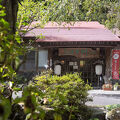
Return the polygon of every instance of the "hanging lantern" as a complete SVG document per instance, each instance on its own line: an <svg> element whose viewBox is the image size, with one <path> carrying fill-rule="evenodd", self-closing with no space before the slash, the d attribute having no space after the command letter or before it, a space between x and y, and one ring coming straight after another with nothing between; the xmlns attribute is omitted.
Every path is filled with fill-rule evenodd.
<svg viewBox="0 0 120 120"><path fill-rule="evenodd" d="M96 65L95 68L96 75L101 75L102 73L102 65Z"/></svg>
<svg viewBox="0 0 120 120"><path fill-rule="evenodd" d="M61 65L55 65L54 72L56 75L61 75Z"/></svg>

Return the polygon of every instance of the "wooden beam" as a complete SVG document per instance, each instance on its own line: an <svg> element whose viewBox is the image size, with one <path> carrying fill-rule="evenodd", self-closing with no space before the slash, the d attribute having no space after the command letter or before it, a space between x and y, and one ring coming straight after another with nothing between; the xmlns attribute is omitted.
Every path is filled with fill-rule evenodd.
<svg viewBox="0 0 120 120"><path fill-rule="evenodd" d="M39 72L38 64L39 54L39 48L37 46L36 53L36 71Z"/></svg>

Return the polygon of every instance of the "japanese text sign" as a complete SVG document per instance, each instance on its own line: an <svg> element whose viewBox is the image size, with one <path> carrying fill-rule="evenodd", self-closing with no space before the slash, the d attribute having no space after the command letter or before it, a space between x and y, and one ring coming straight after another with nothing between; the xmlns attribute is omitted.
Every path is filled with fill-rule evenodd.
<svg viewBox="0 0 120 120"><path fill-rule="evenodd" d="M120 50L112 50L112 79L119 79L119 69L120 61L119 63L120 59Z"/></svg>

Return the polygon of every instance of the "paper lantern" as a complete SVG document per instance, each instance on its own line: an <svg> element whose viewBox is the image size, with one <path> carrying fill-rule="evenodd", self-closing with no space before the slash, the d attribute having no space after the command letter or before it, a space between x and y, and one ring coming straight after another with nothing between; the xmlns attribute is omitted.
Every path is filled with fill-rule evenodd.
<svg viewBox="0 0 120 120"><path fill-rule="evenodd" d="M57 75L61 75L61 65L55 65L54 69L54 73Z"/></svg>
<svg viewBox="0 0 120 120"><path fill-rule="evenodd" d="M95 68L96 75L101 75L102 73L102 65L96 65Z"/></svg>

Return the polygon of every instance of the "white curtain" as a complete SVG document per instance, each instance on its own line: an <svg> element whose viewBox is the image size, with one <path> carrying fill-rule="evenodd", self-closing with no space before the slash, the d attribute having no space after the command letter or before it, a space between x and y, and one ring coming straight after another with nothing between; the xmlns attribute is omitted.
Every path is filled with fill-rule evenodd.
<svg viewBox="0 0 120 120"><path fill-rule="evenodd" d="M40 50L39 51L39 55L38 66L41 67L47 67L48 65L48 50L42 50L44 49Z"/></svg>

